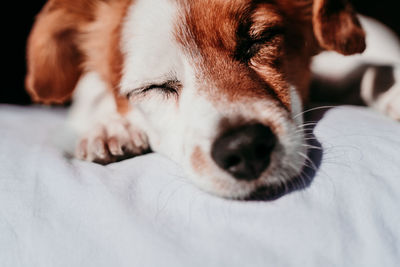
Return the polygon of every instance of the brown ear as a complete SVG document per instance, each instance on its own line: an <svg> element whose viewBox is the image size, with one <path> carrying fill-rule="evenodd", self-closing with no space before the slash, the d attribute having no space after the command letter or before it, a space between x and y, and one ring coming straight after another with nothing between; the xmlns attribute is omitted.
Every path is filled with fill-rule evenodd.
<svg viewBox="0 0 400 267"><path fill-rule="evenodd" d="M82 55L76 45L77 32L79 23L79 19L70 12L56 1L50 0L43 9L37 18L32 31L28 40L27 51L27 61L28 73L26 79L26 87L34 101L49 104L59 104L69 100L80 76L82 71Z"/></svg>
<svg viewBox="0 0 400 267"><path fill-rule="evenodd" d="M344 55L349 55L363 52L366 46L365 43L365 34L353 9L349 2L346 0L314 0L313 9L313 23L314 33L320 45L323 49L336 51Z"/></svg>

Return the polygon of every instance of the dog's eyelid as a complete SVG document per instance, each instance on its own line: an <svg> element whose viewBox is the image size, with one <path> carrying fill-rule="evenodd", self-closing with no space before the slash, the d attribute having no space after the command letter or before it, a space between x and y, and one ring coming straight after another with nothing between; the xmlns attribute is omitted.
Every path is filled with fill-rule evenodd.
<svg viewBox="0 0 400 267"><path fill-rule="evenodd" d="M162 83L156 84L152 84L146 87L142 88L143 91L148 91L154 89L166 89L178 91L180 89L181 85L181 83L176 79L170 79L172 80L168 80Z"/></svg>
<svg viewBox="0 0 400 267"><path fill-rule="evenodd" d="M258 53L259 50L266 45L273 45L274 41L278 38L282 38L285 33L285 28L280 24L276 24L278 25L270 26L261 31L253 32L251 33L249 32L246 38L241 40L234 54L235 58L243 62L248 63L251 58Z"/></svg>
<svg viewBox="0 0 400 267"><path fill-rule="evenodd" d="M178 94L182 86L180 82L176 79L172 79L161 83L153 83L155 84L150 83L146 85L136 88L132 90L127 94L127 98L129 98L133 95L137 95L144 94L150 91L159 89L165 93L171 93Z"/></svg>
<svg viewBox="0 0 400 267"><path fill-rule="evenodd" d="M277 25L275 26L269 27L265 29L262 31L254 32L250 31L249 34L249 36L253 42L261 42L266 41L278 35L280 35L284 33L284 27L280 26L281 25Z"/></svg>

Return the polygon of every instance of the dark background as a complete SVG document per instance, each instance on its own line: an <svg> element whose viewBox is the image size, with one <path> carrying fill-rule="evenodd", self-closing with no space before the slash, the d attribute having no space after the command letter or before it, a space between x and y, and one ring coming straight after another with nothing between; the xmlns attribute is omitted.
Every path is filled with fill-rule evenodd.
<svg viewBox="0 0 400 267"><path fill-rule="evenodd" d="M29 96L24 92L24 79L26 70L25 57L25 43L35 16L47 0L31 0L29 1L8 1L2 4L3 8L2 17L3 34L2 42L5 47L4 53L5 55L5 62L1 62L6 71L2 76L3 81L0 90L0 103L29 104L30 102ZM351 0L356 9L360 13L376 18L392 28L400 35L400 20L395 0Z"/></svg>

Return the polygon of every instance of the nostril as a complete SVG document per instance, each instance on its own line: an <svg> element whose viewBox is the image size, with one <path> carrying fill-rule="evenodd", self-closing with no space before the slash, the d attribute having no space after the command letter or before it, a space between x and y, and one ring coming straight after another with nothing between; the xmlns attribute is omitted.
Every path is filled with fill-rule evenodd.
<svg viewBox="0 0 400 267"><path fill-rule="evenodd" d="M272 147L269 147L265 144L257 144L259 145L255 146L254 153L255 158L263 158L269 156L271 148Z"/></svg>
<svg viewBox="0 0 400 267"><path fill-rule="evenodd" d="M240 156L236 155L231 155L227 157L225 167L227 169L234 167L240 164L242 160L241 160Z"/></svg>
<svg viewBox="0 0 400 267"><path fill-rule="evenodd" d="M257 179L268 166L270 162L270 156L274 148L276 141L276 139L270 128L261 124L254 124L252 125L247 125L228 131L216 140L213 145L211 156L218 166L229 173L238 180L252 180Z"/></svg>

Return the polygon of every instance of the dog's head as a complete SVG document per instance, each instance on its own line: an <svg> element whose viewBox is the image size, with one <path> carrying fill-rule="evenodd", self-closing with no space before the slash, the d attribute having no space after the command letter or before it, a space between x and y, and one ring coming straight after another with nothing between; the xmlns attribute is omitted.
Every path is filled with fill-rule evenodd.
<svg viewBox="0 0 400 267"><path fill-rule="evenodd" d="M121 83L121 93L128 95L135 108L144 116L148 126L146 130L153 148L174 158L182 163L194 182L207 190L226 197L246 197L260 186L276 186L299 174L305 162L306 148L302 131L301 106L308 86L310 58L322 48L334 50L347 55L364 50L363 32L349 6L342 1L324 1L285 0L269 1L233 0L159 1L139 0L130 8L123 30L123 51L126 55L125 66Z"/></svg>
<svg viewBox="0 0 400 267"><path fill-rule="evenodd" d="M118 83L118 92L129 98L132 108L130 115L147 134L152 148L182 163L192 181L206 190L225 197L244 198L260 187L274 187L286 182L300 173L305 163L306 149L302 127L302 104L306 96L310 76L309 65L311 57L323 49L334 50L345 55L362 52L365 47L364 34L352 9L346 0L222 0L135 0L127 6L119 28L120 66L112 69L121 70Z"/></svg>

